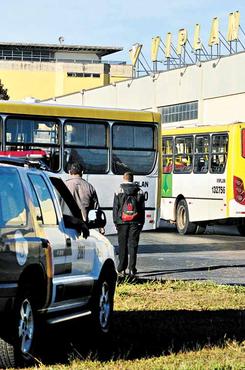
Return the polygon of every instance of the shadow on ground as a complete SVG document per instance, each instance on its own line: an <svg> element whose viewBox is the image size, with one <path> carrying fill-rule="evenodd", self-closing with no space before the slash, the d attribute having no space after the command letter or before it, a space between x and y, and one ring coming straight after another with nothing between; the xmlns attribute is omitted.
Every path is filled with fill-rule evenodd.
<svg viewBox="0 0 245 370"><path fill-rule="evenodd" d="M112 329L111 334L105 338L94 334L91 330L91 326L89 321L82 321L71 324L61 325L47 332L45 339L41 347L40 358L44 364L65 363L74 358L84 359L85 358L96 359L101 361L122 359L131 359L158 356L172 352L176 353L182 350L194 350L206 345L221 345L229 339L240 341L245 340L245 311L239 310L195 311L178 310L180 311L118 311L114 313L114 323Z"/></svg>

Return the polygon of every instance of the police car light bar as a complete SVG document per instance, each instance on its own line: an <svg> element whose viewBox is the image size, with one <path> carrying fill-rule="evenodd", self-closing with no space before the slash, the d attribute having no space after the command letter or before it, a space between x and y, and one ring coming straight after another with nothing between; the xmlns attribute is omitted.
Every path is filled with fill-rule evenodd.
<svg viewBox="0 0 245 370"><path fill-rule="evenodd" d="M43 150L18 150L16 151L0 151L0 156L3 157L9 157L28 158L39 159L43 158L47 156L47 153Z"/></svg>

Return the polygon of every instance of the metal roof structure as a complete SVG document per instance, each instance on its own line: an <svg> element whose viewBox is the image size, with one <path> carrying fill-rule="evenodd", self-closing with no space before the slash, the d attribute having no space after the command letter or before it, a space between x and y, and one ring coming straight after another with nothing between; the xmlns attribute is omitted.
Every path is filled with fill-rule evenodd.
<svg viewBox="0 0 245 370"><path fill-rule="evenodd" d="M73 45L59 44L46 44L24 43L4 42L0 42L0 49L9 49L21 51L26 50L31 51L35 51L58 52L68 52L87 53L91 52L96 54L98 57L102 57L106 55L112 54L116 52L122 51L123 49L122 47L102 46Z"/></svg>

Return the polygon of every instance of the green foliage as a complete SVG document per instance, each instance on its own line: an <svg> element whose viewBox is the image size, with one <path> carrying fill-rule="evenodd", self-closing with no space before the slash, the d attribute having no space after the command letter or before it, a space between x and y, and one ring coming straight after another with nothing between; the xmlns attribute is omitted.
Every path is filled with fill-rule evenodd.
<svg viewBox="0 0 245 370"><path fill-rule="evenodd" d="M4 84L3 86L1 79L0 81L0 100L9 100L9 98L10 98L8 94L8 91L5 87L4 89Z"/></svg>

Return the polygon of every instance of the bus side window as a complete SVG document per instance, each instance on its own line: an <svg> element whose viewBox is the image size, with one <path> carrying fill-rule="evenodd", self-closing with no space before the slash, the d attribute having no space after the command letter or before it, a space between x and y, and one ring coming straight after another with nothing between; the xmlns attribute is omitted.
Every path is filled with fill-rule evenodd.
<svg viewBox="0 0 245 370"><path fill-rule="evenodd" d="M192 134L191 136L177 136L175 139L175 147L174 151L175 155L174 166L174 172L179 173L188 173L192 172L193 162L193 150L194 142Z"/></svg>
<svg viewBox="0 0 245 370"><path fill-rule="evenodd" d="M212 136L211 159L210 172L213 173L223 173L225 170L227 157L228 147L228 135L226 134L215 134Z"/></svg>
<svg viewBox="0 0 245 370"><path fill-rule="evenodd" d="M208 135L204 135L200 134L195 136L194 165L194 173L202 174L208 172L209 162L209 154L210 140L210 136Z"/></svg>
<svg viewBox="0 0 245 370"><path fill-rule="evenodd" d="M173 168L173 138L169 137L163 137L162 140L162 150L163 158L162 156L163 166L163 173L171 173Z"/></svg>
<svg viewBox="0 0 245 370"><path fill-rule="evenodd" d="M208 171L208 155L195 155L194 170L195 173L207 173Z"/></svg>
<svg viewBox="0 0 245 370"><path fill-rule="evenodd" d="M163 158L163 173L171 173L172 171L173 166L173 162L172 158L164 157Z"/></svg>
<svg viewBox="0 0 245 370"><path fill-rule="evenodd" d="M222 155L224 154L220 155L212 155L211 162L211 172L214 173L223 173L225 169L226 161L226 155Z"/></svg>

